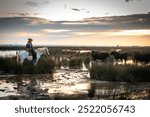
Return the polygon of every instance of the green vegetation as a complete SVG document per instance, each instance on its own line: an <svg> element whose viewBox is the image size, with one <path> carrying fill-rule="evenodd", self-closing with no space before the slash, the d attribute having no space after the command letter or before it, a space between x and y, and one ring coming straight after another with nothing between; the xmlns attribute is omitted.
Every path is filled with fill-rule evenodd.
<svg viewBox="0 0 150 117"><path fill-rule="evenodd" d="M81 68L82 66L82 60L77 58L78 59L71 59L69 62L69 68L73 69L76 68Z"/></svg>
<svg viewBox="0 0 150 117"><path fill-rule="evenodd" d="M1 56L0 61L0 71L4 73L15 74L37 74L52 73L54 69L55 65L54 61L53 61L49 58L43 56L38 62L36 66L34 64L32 61L29 61L25 60L23 64L17 64L16 59L15 57L11 58L2 58Z"/></svg>
<svg viewBox="0 0 150 117"><path fill-rule="evenodd" d="M128 65L119 65L105 64L107 63L100 65L96 63L94 63L93 65L92 63L92 68L90 69L90 73L91 79L101 80L106 81L115 81L132 82L150 82L150 66L140 66L132 65L134 66Z"/></svg>

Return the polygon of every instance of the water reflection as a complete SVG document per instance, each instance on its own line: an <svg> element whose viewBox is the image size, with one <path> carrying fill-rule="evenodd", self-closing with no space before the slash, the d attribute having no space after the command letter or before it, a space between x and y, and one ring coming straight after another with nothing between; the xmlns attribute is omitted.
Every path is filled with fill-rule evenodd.
<svg viewBox="0 0 150 117"><path fill-rule="evenodd" d="M87 93L87 92L89 88L90 83L88 82L89 74L90 73L80 70L71 71L69 70L66 71L62 70L57 70L56 74L55 72L54 74L54 78L53 82L47 83L45 83L42 87L42 88L46 88L49 89L48 93L53 93L70 94L74 94Z"/></svg>
<svg viewBox="0 0 150 117"><path fill-rule="evenodd" d="M137 83L133 84L122 82L112 82L102 81L92 80L90 79L90 75L88 71L81 70L77 69L79 70L58 70L52 75L54 76L50 76L50 74L36 75L20 75L16 76L10 75L4 76L6 75L1 75L0 80L0 99L146 99L150 99L150 83ZM126 95L126 98L125 97L121 98L118 96L122 96Z"/></svg>
<svg viewBox="0 0 150 117"><path fill-rule="evenodd" d="M39 75L29 75L11 76L7 76L3 75L1 78L0 83L0 95L1 99L10 99L13 95L13 97L17 98L18 95L19 100L21 96L21 99L35 99L39 98L39 99L47 97L51 99L57 94L63 95L86 94L88 93L88 90L90 86L90 84L88 81L89 77L89 73L81 70L71 70L73 71L67 70L57 70L53 75L53 79L52 77L51 79L49 74Z"/></svg>
<svg viewBox="0 0 150 117"><path fill-rule="evenodd" d="M16 93L18 92L17 91L15 87L17 87L17 84L15 83L6 82L5 80L1 80L0 83L0 97L3 97L11 95L20 95Z"/></svg>
<svg viewBox="0 0 150 117"><path fill-rule="evenodd" d="M0 51L0 57L11 57L16 56L16 50L13 50L9 51Z"/></svg>
<svg viewBox="0 0 150 117"><path fill-rule="evenodd" d="M66 49L61 50L64 52L75 52L84 53L88 53L92 51L90 50L74 50Z"/></svg>

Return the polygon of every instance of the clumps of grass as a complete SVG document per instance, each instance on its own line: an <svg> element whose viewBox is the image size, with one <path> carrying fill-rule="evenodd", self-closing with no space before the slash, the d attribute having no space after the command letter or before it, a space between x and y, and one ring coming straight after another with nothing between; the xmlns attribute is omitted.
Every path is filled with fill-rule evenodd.
<svg viewBox="0 0 150 117"><path fill-rule="evenodd" d="M75 59L71 59L69 62L69 68L73 69L77 69L82 67L82 60L77 58Z"/></svg>
<svg viewBox="0 0 150 117"><path fill-rule="evenodd" d="M18 69L19 66L15 65L17 64L14 57L12 58L6 58L8 57L5 58L1 57L0 60L0 71L4 72L5 73L12 73L16 72L16 67Z"/></svg>
<svg viewBox="0 0 150 117"><path fill-rule="evenodd" d="M91 59L90 57L85 57L83 61L87 69L88 68L89 70L90 66L90 64L89 66Z"/></svg>
<svg viewBox="0 0 150 117"><path fill-rule="evenodd" d="M88 91L88 97L95 97L96 91L96 87L94 83L91 83L91 87Z"/></svg>
<svg viewBox="0 0 150 117"><path fill-rule="evenodd" d="M104 64L100 65L96 63L94 63L93 65L92 63L92 68L90 69L90 73L91 79L101 80L108 81L116 81L133 82L150 82L150 66L139 66L133 65L135 66L125 65L120 65Z"/></svg>
<svg viewBox="0 0 150 117"><path fill-rule="evenodd" d="M69 65L69 61L68 61L65 59L63 59L60 63L61 66L67 67Z"/></svg>
<svg viewBox="0 0 150 117"><path fill-rule="evenodd" d="M46 57L42 57L38 62L36 68L36 72L39 73L43 73L41 74L46 73L53 73L55 66L55 62L51 60L51 59Z"/></svg>
<svg viewBox="0 0 150 117"><path fill-rule="evenodd" d="M19 64L17 63L15 58L0 58L0 71L4 72L2 73L17 74L40 74L49 73L53 73L53 72L55 65L54 61L52 61L52 60L48 58L43 56L38 62L36 66L34 64L32 61L29 61L25 60L23 64Z"/></svg>
<svg viewBox="0 0 150 117"><path fill-rule="evenodd" d="M96 63L94 63L93 65L92 63L92 68L90 69L90 73L91 79L101 80L112 81L116 81L117 79L118 73L117 68L113 66L108 64L106 65L107 64L101 65L100 65Z"/></svg>
<svg viewBox="0 0 150 117"><path fill-rule="evenodd" d="M132 67L128 67L127 73L130 75L133 80L135 80L143 82L150 82L150 66L130 66Z"/></svg>

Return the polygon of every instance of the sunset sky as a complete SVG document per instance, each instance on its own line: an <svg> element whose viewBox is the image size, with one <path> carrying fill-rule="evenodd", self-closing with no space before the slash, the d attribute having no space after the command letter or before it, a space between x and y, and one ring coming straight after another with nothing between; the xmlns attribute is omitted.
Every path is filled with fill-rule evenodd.
<svg viewBox="0 0 150 117"><path fill-rule="evenodd" d="M33 45L56 45L87 46L114 46L118 45L123 46L150 46L150 0L0 0L0 45L5 44L18 44L25 45L28 38L33 38Z"/></svg>

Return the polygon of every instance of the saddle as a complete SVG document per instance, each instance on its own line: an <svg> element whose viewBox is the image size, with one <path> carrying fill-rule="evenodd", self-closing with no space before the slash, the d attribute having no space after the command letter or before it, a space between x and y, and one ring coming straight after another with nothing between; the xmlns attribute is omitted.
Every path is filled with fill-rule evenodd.
<svg viewBox="0 0 150 117"><path fill-rule="evenodd" d="M33 52L28 50L26 51L30 54L28 55L33 57L33 61L34 60L38 57L36 57L36 52L34 50Z"/></svg>
<svg viewBox="0 0 150 117"><path fill-rule="evenodd" d="M29 54L29 56L32 56L32 52L28 50L26 50Z"/></svg>

